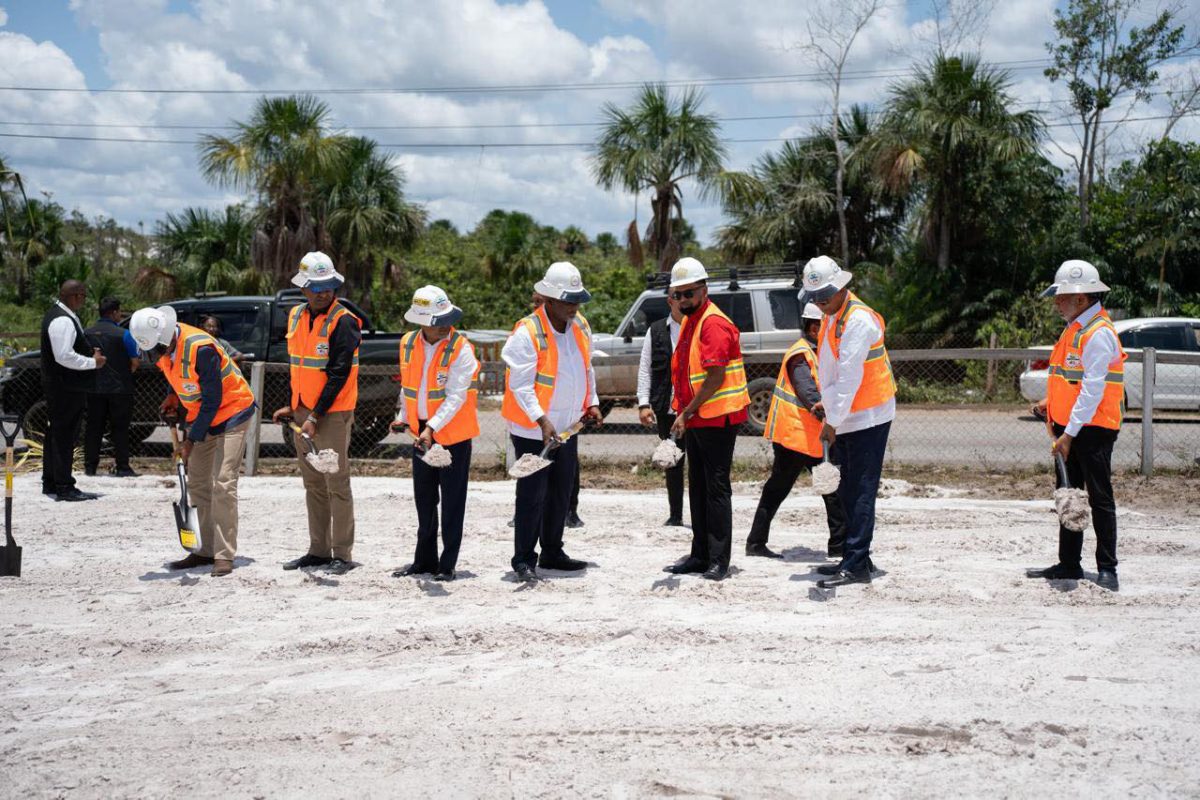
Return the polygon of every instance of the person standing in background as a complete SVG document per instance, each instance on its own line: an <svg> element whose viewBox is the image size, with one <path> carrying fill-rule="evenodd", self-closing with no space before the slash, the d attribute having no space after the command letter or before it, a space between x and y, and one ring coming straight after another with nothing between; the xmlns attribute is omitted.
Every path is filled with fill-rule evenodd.
<svg viewBox="0 0 1200 800"><path fill-rule="evenodd" d="M673 352L678 341L683 317L678 302L668 294L669 315L651 324L644 340L638 368L637 389L640 422L643 426L656 428L658 437L664 440L668 438L676 417L671 407L673 394L671 365ZM664 470L668 497L669 515L663 526L683 526L682 513L686 455L675 465Z"/></svg>
<svg viewBox="0 0 1200 800"><path fill-rule="evenodd" d="M114 450L114 467L111 474L116 477L137 477L130 465L129 429L133 408L133 376L140 364L138 346L129 331L119 327L122 315L119 299L110 296L102 299L99 305L99 321L84 331L91 343L99 348L106 358L106 365L97 371L95 385L88 395L84 453L85 475L94 476L98 470L101 445L107 427Z"/></svg>

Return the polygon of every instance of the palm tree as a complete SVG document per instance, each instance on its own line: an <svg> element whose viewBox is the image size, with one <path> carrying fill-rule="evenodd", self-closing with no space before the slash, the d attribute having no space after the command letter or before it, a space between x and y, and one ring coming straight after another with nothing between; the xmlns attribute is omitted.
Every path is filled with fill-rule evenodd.
<svg viewBox="0 0 1200 800"><path fill-rule="evenodd" d="M926 241L936 257L937 268L943 275L949 270L955 234L968 196L968 184L973 173L994 165L1009 163L1036 151L1043 128L1039 115L1033 111L1013 111L1007 73L983 66L976 57L953 57L940 53L926 65L917 68L914 78L893 87L880 126L860 150L887 189L900 193L915 190L924 201L922 225Z"/></svg>
<svg viewBox="0 0 1200 800"><path fill-rule="evenodd" d="M325 235L311 211L315 188L344 157L350 143L350 138L329 132L329 107L314 97L304 96L259 99L248 122L237 123L238 131L233 137L204 135L199 146L201 170L206 179L217 185L250 191L257 195L259 223L251 254L255 266L268 272L280 286L294 271L304 253L319 246Z"/></svg>
<svg viewBox="0 0 1200 800"><path fill-rule="evenodd" d="M254 233L254 220L242 205L230 205L221 213L189 207L178 214L170 213L156 226L156 237L166 262L187 287L196 291L213 290L240 291L248 276L241 274L243 270L251 269L250 246Z"/></svg>
<svg viewBox="0 0 1200 800"><path fill-rule="evenodd" d="M674 221L682 218L682 181L694 179L704 191L720 194L726 177L722 164L727 152L719 138L719 125L715 117L701 112L704 96L698 89L690 88L673 98L664 84L646 84L634 106L626 111L609 102L602 109L605 125L595 146L592 163L594 177L604 189L620 188L635 193L645 190L651 192L652 215L648 245L661 270L667 270L681 251L673 229Z"/></svg>
<svg viewBox="0 0 1200 800"><path fill-rule="evenodd" d="M511 282L529 278L543 270L556 259L554 240L530 215L520 212L507 212L497 209L490 212L478 225L472 235L481 241L484 252L482 267L489 278L494 281Z"/></svg>

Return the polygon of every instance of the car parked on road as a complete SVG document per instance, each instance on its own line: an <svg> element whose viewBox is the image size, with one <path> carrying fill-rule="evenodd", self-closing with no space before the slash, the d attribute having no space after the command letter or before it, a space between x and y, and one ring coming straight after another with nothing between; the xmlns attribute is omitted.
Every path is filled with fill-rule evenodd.
<svg viewBox="0 0 1200 800"><path fill-rule="evenodd" d="M1164 353L1200 353L1200 318L1155 317L1120 320L1113 323L1123 348L1127 351L1151 348ZM1154 399L1154 408L1178 410L1200 410L1200 365L1163 364L1156 364ZM1049 363L1048 359L1031 362L1030 366L1020 377L1020 389L1023 396L1032 403L1045 398ZM1128 408L1139 408L1143 406L1142 363L1127 362L1125 366L1125 379L1126 403ZM1052 348L1046 347L1047 357Z"/></svg>

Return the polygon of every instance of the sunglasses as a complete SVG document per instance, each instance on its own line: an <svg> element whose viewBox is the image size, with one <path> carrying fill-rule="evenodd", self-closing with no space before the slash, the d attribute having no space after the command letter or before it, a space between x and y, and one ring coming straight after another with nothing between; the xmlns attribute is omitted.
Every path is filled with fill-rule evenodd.
<svg viewBox="0 0 1200 800"><path fill-rule="evenodd" d="M692 289L684 291L673 291L671 294L672 299L677 300L693 298L700 290L698 289Z"/></svg>

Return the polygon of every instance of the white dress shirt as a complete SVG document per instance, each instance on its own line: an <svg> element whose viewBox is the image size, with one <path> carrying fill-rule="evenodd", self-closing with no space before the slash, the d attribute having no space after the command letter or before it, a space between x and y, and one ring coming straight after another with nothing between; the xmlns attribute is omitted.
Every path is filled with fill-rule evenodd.
<svg viewBox="0 0 1200 800"><path fill-rule="evenodd" d="M478 363L470 341L465 342L457 359L449 364L444 399L432 417L428 413L427 383L429 371L438 343L430 344L426 339L423 343L424 363L417 395L418 418L427 420L427 425L435 432L439 431L451 420L464 404ZM406 403L402 402L399 407L399 422L406 423Z"/></svg>
<svg viewBox="0 0 1200 800"><path fill-rule="evenodd" d="M1121 363L1118 339L1112 330L1107 327L1101 327L1092 334L1082 351L1081 356L1084 375L1080 383L1080 392L1072 409L1065 433L1074 438L1084 425L1091 422L1103 397L1108 371ZM1096 303L1083 312L1076 320L1084 328L1090 323L1101 310L1101 303Z"/></svg>
<svg viewBox="0 0 1200 800"><path fill-rule="evenodd" d="M74 344L82 326L74 312L60 301L56 301L57 305L69 314L71 318L59 317L51 321L48 327L48 334L54 359L60 365L70 370L83 371L96 369L95 358L81 355L74 350Z"/></svg>
<svg viewBox="0 0 1200 800"><path fill-rule="evenodd" d="M558 352L558 368L549 410L543 409L537 399L534 388L537 370L537 353L533 339L526 327L522 324L509 337L500 355L509 369L509 385L521 410L534 422L545 415L557 431L562 432L582 418L585 400L588 406L598 405L594 370L585 367L584 360L570 325L564 333L560 333L551 326L548 333L554 337ZM523 438L540 440L542 436L539 426L525 427L509 421L509 432Z"/></svg>
<svg viewBox="0 0 1200 800"><path fill-rule="evenodd" d="M855 396L862 382L866 357L871 347L882 336L883 331L869 311L862 307L852 310L847 317L839 348L839 355L835 358L830 344L837 314L826 316L826 334L822 340L818 357L818 372L820 380L822 402L828 424L841 434L867 429L892 421L895 417L896 404L894 396L880 405L854 413L850 411Z"/></svg>
<svg viewBox="0 0 1200 800"><path fill-rule="evenodd" d="M639 406L649 406L649 397L651 378L651 337L648 331L643 342L638 368L636 393ZM674 317L668 317L668 324L671 352L673 353L678 342L680 327L680 323L675 321ZM673 399L673 387L670 395Z"/></svg>

